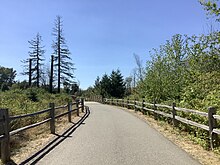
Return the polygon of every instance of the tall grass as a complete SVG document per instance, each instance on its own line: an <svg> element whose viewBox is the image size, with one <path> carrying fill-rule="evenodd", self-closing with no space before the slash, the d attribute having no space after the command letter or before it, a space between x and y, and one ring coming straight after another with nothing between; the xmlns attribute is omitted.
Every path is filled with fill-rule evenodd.
<svg viewBox="0 0 220 165"><path fill-rule="evenodd" d="M56 107L57 106L67 104L68 101L71 101L71 97L68 95L64 93L60 94L51 94L44 90L45 89L35 88L30 88L25 90L17 89L11 90L4 92L0 92L0 108L8 108L10 116L18 115L36 112L40 110L48 108L49 104L49 103L54 102ZM35 122L40 121L45 118L48 114L43 114L37 116L19 120L14 120L16 121L11 122L11 130L21 127Z"/></svg>

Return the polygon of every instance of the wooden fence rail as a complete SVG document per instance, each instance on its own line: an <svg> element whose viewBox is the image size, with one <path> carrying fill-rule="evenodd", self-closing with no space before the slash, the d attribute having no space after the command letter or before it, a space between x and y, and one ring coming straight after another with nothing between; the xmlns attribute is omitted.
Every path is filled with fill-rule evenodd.
<svg viewBox="0 0 220 165"><path fill-rule="evenodd" d="M78 117L80 108L83 113L84 111L84 107L85 107L84 103L84 99L80 99L75 102L72 103L70 102L66 105L55 107L54 103L50 103L48 109L46 109L36 112L28 114L13 116L9 116L9 110L7 109L0 109L0 139L1 145L0 149L1 153L1 159L4 164L10 161L10 136L12 136L22 131L32 128L36 127L45 123L50 122L50 131L53 135L56 132L55 127L55 119L59 118L63 116L68 115L68 121L71 122L71 113L75 111L76 111ZM37 115L44 114L44 113L48 114L49 113L48 117L42 121L29 125L13 130L10 129L10 122L15 120L24 118L29 117L33 117ZM67 112L62 113L58 115L55 115L55 111L62 108L68 108ZM72 109L72 105L76 105L76 109Z"/></svg>
<svg viewBox="0 0 220 165"><path fill-rule="evenodd" d="M218 141L217 135L220 135L220 126L217 126L217 120L219 120L220 122L220 115L216 115L216 108L214 107L209 107L208 110L208 114L207 112L203 112L196 110L189 109L177 107L175 103L174 102L172 106L167 105L163 105L154 103L155 104L145 102L143 99L143 101L139 101L126 99L127 100L117 99L104 99L104 103L107 104L120 106L128 108L132 108L136 111L138 110L145 114L147 113L145 112L152 112L154 116L155 119L157 119L157 115L161 115L165 117L171 118L174 126L178 126L177 121L180 122L184 123L188 125L194 126L204 130L208 131L209 133L210 148L213 150L215 146L214 147L214 142ZM177 111L181 112L193 114L204 117L208 119L208 125L206 125L187 119L177 115ZM170 110L170 114L159 110L159 108L165 108L169 110Z"/></svg>

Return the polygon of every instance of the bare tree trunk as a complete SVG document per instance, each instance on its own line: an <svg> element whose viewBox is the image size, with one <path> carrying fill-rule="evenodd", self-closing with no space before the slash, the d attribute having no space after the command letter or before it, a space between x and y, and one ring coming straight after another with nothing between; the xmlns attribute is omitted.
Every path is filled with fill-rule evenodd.
<svg viewBox="0 0 220 165"><path fill-rule="evenodd" d="M61 26L60 18L58 16L58 46L57 44L58 48L58 93L60 93L60 81L61 73L60 75L61 71L60 68L61 70L61 57L60 44L61 44L60 41L60 32L61 28L60 30Z"/></svg>
<svg viewBox="0 0 220 165"><path fill-rule="evenodd" d="M37 38L37 67L36 65L37 69L37 78L36 76L37 80L37 87L39 87L39 79L40 77L39 68L40 70L39 65L39 38Z"/></svg>
<svg viewBox="0 0 220 165"><path fill-rule="evenodd" d="M29 59L29 87L31 87L32 75L32 59Z"/></svg>
<svg viewBox="0 0 220 165"><path fill-rule="evenodd" d="M53 91L53 66L54 68L53 64L54 60L54 56L52 54L51 59L51 69L50 82L50 93L54 92Z"/></svg>

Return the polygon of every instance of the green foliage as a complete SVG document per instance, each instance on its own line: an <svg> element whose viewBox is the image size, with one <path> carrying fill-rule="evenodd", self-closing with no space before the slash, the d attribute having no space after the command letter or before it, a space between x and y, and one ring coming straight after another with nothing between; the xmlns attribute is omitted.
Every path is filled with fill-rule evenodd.
<svg viewBox="0 0 220 165"><path fill-rule="evenodd" d="M29 83L25 80L20 82L19 81L13 84L11 88L12 90L19 89L27 89L29 87Z"/></svg>
<svg viewBox="0 0 220 165"><path fill-rule="evenodd" d="M0 67L0 90L2 91L9 90L12 85L15 81L14 80L16 75L16 71L14 70L12 69L14 68L8 68L1 66Z"/></svg>
<svg viewBox="0 0 220 165"><path fill-rule="evenodd" d="M158 49L154 49L151 53L152 59L147 62L145 81L138 83L137 92L139 98L145 97L146 101L153 103L155 101L158 103L162 103L170 105L172 102L176 102L178 107L184 107L207 112L208 106L214 106L219 108L220 102L220 32L216 31L206 35L187 37L188 36L175 35L163 45L161 45ZM208 132L186 124L179 124L179 130L189 132L195 142L201 144L204 148L208 148ZM188 113L181 112L177 112L178 116L194 121L198 123L208 125L208 118ZM218 110L216 114L220 114ZM167 119L159 118L165 120Z"/></svg>
<svg viewBox="0 0 220 165"><path fill-rule="evenodd" d="M207 10L208 14L211 15L215 16L217 21L220 21L220 17L219 19L220 13L220 9L219 7L218 0L210 0L206 1L204 0L200 0L200 4L203 5L205 10Z"/></svg>
<svg viewBox="0 0 220 165"><path fill-rule="evenodd" d="M119 70L113 71L115 70L113 70L110 77L110 88L111 86L110 94L111 96L116 98L120 98L124 97L125 93L125 85L123 77L120 72Z"/></svg>
<svg viewBox="0 0 220 165"><path fill-rule="evenodd" d="M54 26L52 35L55 37L54 41L52 45L52 47L54 51L53 56L54 54L54 62L55 62L54 66L57 72L57 74L54 74L57 76L58 84L57 82L58 88L58 93L60 93L60 91L61 83L70 85L73 83L74 73L73 75L74 69L74 65L72 61L71 54L66 43L66 41L63 32L63 22L61 16L57 16L55 20L55 26Z"/></svg>
<svg viewBox="0 0 220 165"><path fill-rule="evenodd" d="M97 94L99 94L103 96L103 97L107 97L111 96L111 80L108 76L107 74L104 74L100 82L100 93ZM98 92L98 89L95 90Z"/></svg>
<svg viewBox="0 0 220 165"><path fill-rule="evenodd" d="M137 90L141 97L145 97L149 100L155 100L156 102L160 102L170 100L180 100L180 96L184 85L184 80L185 82L184 76L186 65L185 61L186 57L186 39L179 35L174 35L170 41L168 40L165 44L160 46L159 49L154 49L151 53L152 59L147 62L146 75L144 81L138 84Z"/></svg>
<svg viewBox="0 0 220 165"><path fill-rule="evenodd" d="M125 89L126 91L124 80L122 75L121 74L120 70L116 70L115 72L114 69L109 77L107 74L102 75L101 81L99 77L98 76L96 80L95 79L95 83L94 87L90 87L85 91L84 92L84 96L87 97L91 97L95 95L101 95L102 97L106 97L106 98L110 97L121 98L125 96Z"/></svg>
<svg viewBox="0 0 220 165"><path fill-rule="evenodd" d="M44 90L45 89L37 88L30 88L25 90L17 89L11 90L3 92L0 92L0 108L8 108L11 116L24 114L36 112L40 110L48 108L49 104L49 103L54 102L56 107L57 106L67 104L67 102L72 100L70 96L66 94L51 94ZM11 126L12 129L18 128L18 127L33 123L37 121L43 120L42 119L42 117L36 116L36 117L28 119L27 120L22 122L18 121L14 121Z"/></svg>

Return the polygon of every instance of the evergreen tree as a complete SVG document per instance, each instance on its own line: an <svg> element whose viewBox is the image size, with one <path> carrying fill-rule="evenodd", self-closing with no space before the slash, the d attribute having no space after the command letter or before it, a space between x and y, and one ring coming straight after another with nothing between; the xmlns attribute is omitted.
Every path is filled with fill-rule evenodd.
<svg viewBox="0 0 220 165"><path fill-rule="evenodd" d="M60 92L61 82L66 85L67 84L71 84L74 77L73 74L74 69L73 64L71 60L72 60L70 56L71 54L66 43L63 33L63 25L62 20L60 16L57 16L55 22L55 26L53 29L53 35L55 38L52 47L54 50L54 54L53 52L55 62L54 66L55 66L57 70L58 92L59 94Z"/></svg>
<svg viewBox="0 0 220 165"><path fill-rule="evenodd" d="M120 70L116 70L116 71L113 70L110 77L111 86L111 90L110 93L112 97L121 98L125 95L125 90L126 90L124 81L123 77L120 72Z"/></svg>
<svg viewBox="0 0 220 165"><path fill-rule="evenodd" d="M100 76L98 76L95 81L94 89L97 94L100 95L101 93L101 81L99 77Z"/></svg>
<svg viewBox="0 0 220 165"><path fill-rule="evenodd" d="M37 33L36 38L27 42L30 44L29 48L32 49L28 52L29 54L29 58L26 59L21 62L25 63L24 68L24 72L21 74L26 75L31 75L31 80L35 81L33 83L38 87L40 86L40 82L41 76L43 73L42 67L40 67L44 64L42 63L44 60L43 56L45 52L45 50L43 50L44 46L41 46L42 39L39 33ZM29 64L30 58L31 60L31 68L28 67L30 67Z"/></svg>
<svg viewBox="0 0 220 165"><path fill-rule="evenodd" d="M111 83L110 79L107 74L104 74L100 82L100 93L102 96L103 97L107 97L111 96L111 92L110 94L111 88Z"/></svg>
<svg viewBox="0 0 220 165"><path fill-rule="evenodd" d="M15 82L16 71L12 68L8 68L1 66L0 67L0 90L4 91L9 89Z"/></svg>

